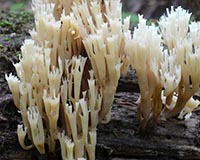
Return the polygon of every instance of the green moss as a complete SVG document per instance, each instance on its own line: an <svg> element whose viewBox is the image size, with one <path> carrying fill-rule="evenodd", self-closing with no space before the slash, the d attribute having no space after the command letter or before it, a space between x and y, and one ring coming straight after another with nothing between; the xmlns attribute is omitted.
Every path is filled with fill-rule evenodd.
<svg viewBox="0 0 200 160"><path fill-rule="evenodd" d="M34 22L33 21L33 14L31 12L25 11L9 11L9 12L2 10L0 10L0 34L6 34L15 32L16 33L21 33L24 29L25 28L30 28L30 22ZM33 23L31 23L32 26Z"/></svg>
<svg viewBox="0 0 200 160"><path fill-rule="evenodd" d="M15 3L10 6L10 10L13 11L23 10L25 7L25 3L23 2L17 2L19 3Z"/></svg>
<svg viewBox="0 0 200 160"><path fill-rule="evenodd" d="M122 15L122 17L123 19L129 16L130 16L130 25L134 27L135 25L136 27L139 22L138 14L131 13L127 12L123 12ZM151 25L153 22L155 25L159 25L157 23L157 20L155 19L151 19L147 20L147 25Z"/></svg>
<svg viewBox="0 0 200 160"><path fill-rule="evenodd" d="M5 37L4 39L5 41L9 41L11 39L9 37Z"/></svg>
<svg viewBox="0 0 200 160"><path fill-rule="evenodd" d="M19 53L18 51L16 55L17 59L21 59L22 58L22 54L20 50Z"/></svg>
<svg viewBox="0 0 200 160"><path fill-rule="evenodd" d="M23 43L24 39L26 39L30 38L29 29L30 31L33 27L34 29L34 20L33 15L31 12L25 11L17 11L1 10L0 8L0 54L4 56L2 57L6 57L9 59L4 63L10 62L12 62L8 64L16 63L21 55L21 53L20 49Z"/></svg>
<svg viewBox="0 0 200 160"><path fill-rule="evenodd" d="M123 12L122 15L122 19L126 18L126 17L130 16L130 24L133 26L137 25L139 21L138 16L139 15L127 12Z"/></svg>
<svg viewBox="0 0 200 160"><path fill-rule="evenodd" d="M4 27L9 26L13 25L8 21L6 20L0 20L0 26Z"/></svg>

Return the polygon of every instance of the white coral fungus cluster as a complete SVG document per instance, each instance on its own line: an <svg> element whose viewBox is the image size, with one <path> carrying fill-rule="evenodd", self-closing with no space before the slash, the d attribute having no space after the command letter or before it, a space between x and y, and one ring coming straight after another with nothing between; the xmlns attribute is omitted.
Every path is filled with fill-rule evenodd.
<svg viewBox="0 0 200 160"><path fill-rule="evenodd" d="M179 7L175 9L172 6L171 11L167 10L167 15L162 16L158 22L158 26L146 24L146 20L139 16L139 23L137 28L135 28L133 34L130 33L126 35L126 44L125 46L126 52L130 57L130 62L133 68L136 70L141 94L138 106L138 109L140 124L143 129L148 125L155 125L159 119L161 114L165 119L179 115L180 118L183 118L185 114L187 118L191 115L192 110L198 106L199 102L194 100L192 97L199 88L200 80L200 67L197 66L200 64L200 43L199 39L200 29L199 23L194 22L190 23L189 22L191 14L187 11Z"/></svg>
<svg viewBox="0 0 200 160"><path fill-rule="evenodd" d="M48 151L54 152L59 140L60 143L62 158L70 160L83 158L95 160L96 132L96 127L99 122L109 122L111 108L121 71L127 68L128 61L126 56L123 54L125 39L124 33L129 29L129 21L127 18L123 24L121 17L121 4L120 0L105 0L104 3L100 0L93 0L89 1L85 0L58 0L33 0L32 6L35 19L35 28L30 32L31 39L26 40L21 48L22 55L19 62L14 65L18 76L13 76L12 74L6 75L9 87L13 95L14 102L16 106L20 111L24 125L18 125L18 138L21 145L24 149L29 149L35 146L40 153L44 155L46 146L48 146ZM29 145L24 143L27 137L33 143Z"/></svg>

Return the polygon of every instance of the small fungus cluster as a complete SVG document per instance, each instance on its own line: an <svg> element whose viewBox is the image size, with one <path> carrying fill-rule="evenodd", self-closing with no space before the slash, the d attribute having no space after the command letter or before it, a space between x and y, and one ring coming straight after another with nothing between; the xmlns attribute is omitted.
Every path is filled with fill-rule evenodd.
<svg viewBox="0 0 200 160"><path fill-rule="evenodd" d="M167 119L176 116L188 118L193 110L195 108L200 104L198 100L194 100L192 97L199 88L200 82L200 67L198 66L200 63L200 22L195 22L189 23L191 14L180 7L174 9L172 6L171 11L167 10L167 15L162 16L158 22L158 26L152 25L148 26L145 19L141 16L139 16L139 23L137 28L133 32L126 35L126 41L125 49L130 58L131 66L136 70L141 94L138 103L138 113L141 129L143 129L147 126L155 126L160 118Z"/></svg>
<svg viewBox="0 0 200 160"><path fill-rule="evenodd" d="M130 62L132 68L136 70L141 95L138 101L138 115L141 129L145 129L148 126L155 126L161 117L165 119L176 116L181 118L190 116L193 109L199 105L198 101L193 99L192 97L199 87L200 79L200 69L197 64L200 64L200 23L196 22L189 23L191 14L179 7L177 9L171 8L170 13L167 9L167 16L162 16L158 23L158 26L146 24L146 20L141 16L139 16L139 23L132 33L129 29L129 17L122 20L121 5L120 0L33 0L32 4L35 20L35 29L30 31L31 39L26 39L21 49L22 54L18 63L14 64L17 73L17 77L11 74L5 76L13 96L14 103L22 116L23 124L18 125L17 133L20 145L27 150L35 146L41 154L45 154L48 145L48 151L54 153L58 140L60 143L62 158L70 160L77 159L86 159L95 160L96 132L97 123L106 123L110 121L111 108L121 72L125 74ZM29 145L25 144L27 137L33 143Z"/></svg>

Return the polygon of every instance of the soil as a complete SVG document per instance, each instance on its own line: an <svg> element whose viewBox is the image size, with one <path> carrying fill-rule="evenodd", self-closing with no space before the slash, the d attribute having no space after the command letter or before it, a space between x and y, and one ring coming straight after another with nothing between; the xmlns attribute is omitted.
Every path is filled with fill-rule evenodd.
<svg viewBox="0 0 200 160"><path fill-rule="evenodd" d="M121 77L115 98L112 111L112 119L110 123L105 125L98 125L98 136L96 154L97 159L102 160L135 160L140 159L145 160L150 159L154 160L158 159L165 160L169 159L194 160L200 159L200 144L199 133L200 109L197 109L190 120L186 121L182 121L177 119L172 119L169 121L162 121L156 128L149 131L144 134L140 134L138 130L138 125L135 101L136 101L139 95L139 90L136 77L134 71L130 70L127 75ZM13 103L12 97L9 91L5 78L5 74L11 73L16 74L13 64L17 62L20 55L20 47L25 39L29 38L29 34L28 31L33 28L33 16L29 11L12 12L5 10L1 10L0 13L0 154L0 160L43 160L60 159L60 153L59 148L56 155L46 154L41 156L36 149L26 151L21 148L18 142L16 131L17 125L21 123L21 117ZM198 92L194 97L200 99Z"/></svg>

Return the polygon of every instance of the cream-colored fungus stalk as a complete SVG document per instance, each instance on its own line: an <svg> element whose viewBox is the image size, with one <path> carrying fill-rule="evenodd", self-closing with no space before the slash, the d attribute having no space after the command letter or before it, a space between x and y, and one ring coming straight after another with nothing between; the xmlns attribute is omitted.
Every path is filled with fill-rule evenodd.
<svg viewBox="0 0 200 160"><path fill-rule="evenodd" d="M199 23L193 22L189 24L191 14L187 11L179 7L175 9L172 6L171 11L167 10L167 16L162 16L159 22L159 29L153 25L147 26L146 21L140 15L138 27L134 30L133 34L127 32L126 37L126 43L125 48L130 57L130 61L132 66L136 71L141 94L138 106L138 111L141 129L144 129L148 125L155 125L161 114L164 119L180 115L179 118L190 117L192 110L198 106L199 101L195 101L192 97L199 88L200 82L200 69L198 65L200 62L200 40L199 42L200 27Z"/></svg>
<svg viewBox="0 0 200 160"><path fill-rule="evenodd" d="M191 14L186 10L185 10L180 7L174 9L174 7L171 7L171 10L167 9L167 15L163 15L160 19L158 23L161 30L161 33L163 37L164 42L170 50L171 49L176 47L177 40L182 39L184 39L186 36L188 31L188 27Z"/></svg>
<svg viewBox="0 0 200 160"><path fill-rule="evenodd" d="M123 51L124 47L124 33L128 32L129 24L129 17L125 21L123 25L121 15L121 4L120 0L116 0L112 1L110 0L106 0L102 3L98 1L90 1L82 0L81 2L75 3L72 7L72 12L71 16L75 17L79 26L80 30L81 37L83 38L83 43L92 66L92 68L94 71L94 75L97 79L97 83L100 87L102 91L103 97L103 101L102 106L99 117L101 122L106 123L110 121L110 116L111 108L119 78L121 69L126 70L128 63L128 58L124 55Z"/></svg>
<svg viewBox="0 0 200 160"><path fill-rule="evenodd" d="M96 128L100 118L110 112L110 107L106 111L100 114L104 105L107 104L105 97L103 103L103 98L108 91L111 91L107 97L111 96L108 107L112 105L113 98L114 94L120 74L120 51L124 43L122 31L122 24L115 30L114 25L120 23L121 20L109 24L113 27L108 28L107 24L104 21L104 12L101 13L104 30L104 40L98 44L103 45L105 51L100 58L103 59L105 73L103 74L99 63L97 68L88 57L91 54L86 54L82 40L84 37L80 35L83 33L79 27L80 23L73 15L75 14L71 10L70 4L74 3L73 6L80 5L80 1L61 1L39 0L33 0L33 9L35 17L35 28L30 32L32 39L26 40L21 48L22 55L18 63L14 64L17 73L17 77L10 74L5 76L8 82L9 87L13 95L13 99L16 106L20 111L22 118L24 127L21 125L18 126L18 138L21 145L24 149L29 149L35 146L42 155L46 152L44 146L48 146L49 152L54 152L57 144L56 141L59 140L63 159L84 159L95 160L96 132ZM82 3L89 6L92 2L96 7L101 6L101 2L89 1L83 1ZM108 17L120 17L119 13L113 14L109 11ZM24 143L27 138L33 143L27 147ZM110 5L111 2L106 2L107 6L112 8L112 10L116 7L114 4ZM128 31L128 18L124 26ZM106 89L106 91L102 90L102 83ZM100 72L104 77L98 77ZM109 73L109 78L104 75ZM101 21L98 26L101 27ZM97 48L97 54L100 54ZM115 48L111 48L114 44ZM99 37L102 35L98 33Z"/></svg>
<svg viewBox="0 0 200 160"><path fill-rule="evenodd" d="M59 115L60 96L59 94L57 95L55 95L55 89L53 95L48 95L46 90L44 90L43 96L43 100L45 108L45 111L48 119L49 125L50 134L49 141L49 148L50 146L49 150L52 152L54 152L55 148L55 141L57 138L57 126Z"/></svg>
<svg viewBox="0 0 200 160"><path fill-rule="evenodd" d="M6 73L5 78L7 80L10 90L12 94L14 103L17 108L19 109L20 98L18 97L20 97L19 90L19 86L20 82L18 78L17 77L12 75L12 74L11 72L8 76Z"/></svg>
<svg viewBox="0 0 200 160"><path fill-rule="evenodd" d="M23 122L25 126L24 129L20 124L18 127L18 135L20 144L25 149L31 149L33 145L27 146L23 143L27 133L28 137L41 154L45 153L44 145L47 144L50 152L55 152L56 140L60 140L63 159L66 157L76 159L84 157L93 160L95 159L96 131L96 127L98 123L98 117L102 102L102 95L98 87L94 78L93 71L90 71L90 77L88 80L88 90L82 92L82 78L86 60L86 58L79 56L75 56L70 59L66 59L63 67L61 59L58 57L58 66L50 68L50 49L48 48L43 49L34 44L33 40L26 40L22 48L22 57L17 65L21 67L16 67L20 80L11 74L9 76L5 75L11 89L18 83L17 93L15 94L19 98L18 107L22 116ZM25 76L26 58L28 53L31 53L31 57L29 65L32 66L31 70L30 78ZM65 136L60 134L59 130L65 130ZM43 73L47 76L46 80L40 78L44 77ZM43 71L38 69L42 66L44 67L44 71ZM26 52L31 48L33 52ZM65 139L63 143L61 139Z"/></svg>
<svg viewBox="0 0 200 160"><path fill-rule="evenodd" d="M96 137L96 131L94 130L89 132L89 138L88 136L89 140L88 143L86 145L86 149L88 153L89 157L89 159L95 159L95 153L94 155L95 151L96 142L97 140L96 141L97 137L96 139L97 135Z"/></svg>
<svg viewBox="0 0 200 160"><path fill-rule="evenodd" d="M51 66L56 65L57 65L57 56L61 57L62 62L66 59L70 59L73 55L77 55L81 54L82 50L83 50L81 38L79 34L79 30L76 21L68 15L65 15L63 11L58 21L54 16L52 12L56 6L52 3L45 3L41 4L35 3L33 5L33 9L35 16L35 29L33 29L30 33L32 37L39 45L43 47L47 47L51 48L51 52L50 56L51 60Z"/></svg>
<svg viewBox="0 0 200 160"><path fill-rule="evenodd" d="M32 148L34 146L32 145L26 146L24 142L25 138L25 137L27 134L27 127L25 127L22 125L18 125L17 127L17 131L18 139L20 144L23 149L28 150Z"/></svg>
<svg viewBox="0 0 200 160"><path fill-rule="evenodd" d="M126 35L126 50L130 57L130 62L132 66L136 71L141 94L140 99L138 106L138 113L140 124L142 129L144 129L150 120L157 120L161 111L162 107L161 98L160 93L161 95L162 85L160 79L159 70L160 66L160 62L162 58L162 46L161 41L162 43L161 35L158 34L158 28L154 26L146 26L146 20L141 16L139 16L139 22L138 27L134 31L132 36L130 33Z"/></svg>
<svg viewBox="0 0 200 160"><path fill-rule="evenodd" d="M161 78L161 82L164 89L164 95L166 98L166 103L165 101L166 109L170 109L173 108L172 102L174 95L175 92L180 82L181 78L181 66L177 64L177 59L176 55L173 51L173 49L171 52L166 50L163 53L163 58L161 62L160 72Z"/></svg>
<svg viewBox="0 0 200 160"><path fill-rule="evenodd" d="M192 97L199 88L200 82L200 68L198 67L200 60L200 42L199 40L200 28L199 24L195 22L189 23L191 13L185 10L180 7L176 9L171 8L171 12L168 11L168 15L162 17L159 23L161 32L164 40L169 39L165 43L169 50L172 50L176 57L176 66L181 66L181 78L176 91L177 99L175 105L171 106L171 110L164 110L163 114L165 118L168 118L176 116L181 112L181 116L183 113L188 111L190 114L192 110L197 107L198 102L194 105ZM188 106L185 104L191 105L191 109L187 110Z"/></svg>
<svg viewBox="0 0 200 160"><path fill-rule="evenodd" d="M61 147L61 153L63 160L67 159L71 160L75 159L74 156L74 144L71 139L68 138L70 137L65 136L65 134L63 131L62 133L58 133L58 137Z"/></svg>
<svg viewBox="0 0 200 160"><path fill-rule="evenodd" d="M90 78L88 81L89 91L80 92L81 88L81 82L83 71L84 66L87 58L79 57L73 57L71 61L66 61L65 73L70 72L66 78L67 79L63 79L63 83L61 86L61 91L62 109L65 123L64 127L66 131L66 136L71 139L74 144L75 159L82 157L86 155L84 148L86 148L89 140L88 135L89 137L90 130L96 132L96 127L98 123L98 113L100 109L102 98L101 94L98 88L95 84L96 83L93 76L92 71L90 71ZM88 157L95 157L95 149L94 152L87 152Z"/></svg>
<svg viewBox="0 0 200 160"><path fill-rule="evenodd" d="M89 88L88 93L89 98L90 96L88 104L89 106L89 111L91 112L89 112L91 120L89 122L89 128L92 130L94 130L96 127L99 121L99 115L98 115L101 108L102 102L102 92L98 93L95 85L95 82L93 70L91 70L90 73L90 79L88 79L88 84Z"/></svg>
<svg viewBox="0 0 200 160"><path fill-rule="evenodd" d="M190 99L186 104L180 113L178 117L178 118L183 119L183 118L188 119L191 117L192 113L192 111L200 105L200 101L198 100L196 100L191 97Z"/></svg>
<svg viewBox="0 0 200 160"><path fill-rule="evenodd" d="M30 126L31 133L33 142L34 145L41 154L44 154L45 152L44 143L45 145L45 137L43 125L42 120L42 118L40 114L37 106L31 106L30 108L29 106L27 113L28 119Z"/></svg>

